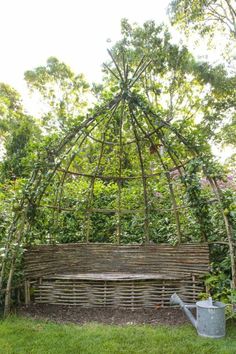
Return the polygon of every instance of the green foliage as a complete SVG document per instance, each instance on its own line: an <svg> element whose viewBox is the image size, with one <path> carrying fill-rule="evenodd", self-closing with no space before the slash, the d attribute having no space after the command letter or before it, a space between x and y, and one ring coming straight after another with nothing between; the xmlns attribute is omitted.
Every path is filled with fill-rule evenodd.
<svg viewBox="0 0 236 354"><path fill-rule="evenodd" d="M200 225L201 237L203 241L209 239L212 232L212 226L211 219L209 213L209 205L208 203L209 195L203 195L203 192L200 179L201 177L200 172L201 174L201 162L198 158L190 161L187 166L186 171L187 172L183 178L183 180L186 185L187 197L195 213L197 219Z"/></svg>
<svg viewBox="0 0 236 354"><path fill-rule="evenodd" d="M235 311L236 307L236 290L231 288L230 285L229 276L223 270L219 272L214 272L207 277L205 281L205 284L207 288L209 293L210 293L214 300L220 301L226 304L227 304L226 311L226 317L227 319L232 318L236 319L236 315ZM221 264L221 268L223 268L223 263L227 263L225 259ZM210 295L206 294L208 298L208 296Z"/></svg>

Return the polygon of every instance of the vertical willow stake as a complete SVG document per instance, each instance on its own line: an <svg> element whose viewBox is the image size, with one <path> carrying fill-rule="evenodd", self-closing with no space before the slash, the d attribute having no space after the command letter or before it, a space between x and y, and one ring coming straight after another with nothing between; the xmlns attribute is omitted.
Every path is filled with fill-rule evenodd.
<svg viewBox="0 0 236 354"><path fill-rule="evenodd" d="M144 109L143 111L142 111L147 122L148 123L150 124L152 128L155 132L157 136L160 140L164 147L168 153L170 158L173 162L175 166L176 166L179 172L180 176L183 176L181 169L182 168L177 167L179 165L183 166L183 162L182 162L177 154L174 150L170 148L170 145L166 141L164 137L164 134L161 127L157 128L154 125L152 121Z"/></svg>
<svg viewBox="0 0 236 354"><path fill-rule="evenodd" d="M122 159L123 151L122 132L123 127L124 111L124 100L122 106L122 107L119 124L119 148L120 146L119 155L119 170L118 189L118 216L117 235L117 243L120 244L121 230L121 187L122 179L121 181L122 171ZM125 72L125 68L124 66L124 70Z"/></svg>
<svg viewBox="0 0 236 354"><path fill-rule="evenodd" d="M5 247L5 251L2 260L1 268L0 279L0 293L3 289L3 283L5 272L6 265L9 251L10 250L11 242L11 238L14 233L14 231L13 231L17 226L18 218L19 220L20 216L18 213L17 215L13 221L13 222L9 231L9 236Z"/></svg>
<svg viewBox="0 0 236 354"><path fill-rule="evenodd" d="M86 217L86 243L90 242L89 241L90 230L91 222L91 208L93 201L93 195L94 187L96 176L100 167L104 151L106 133L109 127L109 123L110 123L120 103L121 98L113 105L112 110L107 122L106 121L104 132L102 135L102 143L99 157L96 169L92 178L89 189L89 193L87 206Z"/></svg>
<svg viewBox="0 0 236 354"><path fill-rule="evenodd" d="M59 216L61 202L63 191L64 182L65 182L69 169L72 163L76 157L77 155L78 154L74 152L67 163L67 164L63 173L63 175L60 183L57 190L55 198L55 204L57 207L57 212L55 220L55 224L58 224L58 220ZM79 143L78 148L79 149L81 148L88 135L97 127L98 123L97 123L89 130L89 134L87 131L83 137L83 135L84 132L82 130L81 135L80 134L77 138L74 144L82 137L82 141ZM99 122L100 124L101 122L101 121ZM104 119L101 120L103 121Z"/></svg>
<svg viewBox="0 0 236 354"><path fill-rule="evenodd" d="M159 152L157 150L156 152L163 168L166 172L166 176L169 189L174 213L176 224L177 235L179 245L181 242L181 235L182 237L181 228L179 215L178 206L176 200L174 191L172 183L168 169L161 156Z"/></svg>
<svg viewBox="0 0 236 354"><path fill-rule="evenodd" d="M100 154L96 169L92 178L89 189L89 193L87 209L86 214L86 243L90 242L89 241L89 239L91 224L91 209L93 202L93 197L94 187L96 176L100 167L101 161L103 156L105 140L105 132L103 135L103 139L101 147Z"/></svg>
<svg viewBox="0 0 236 354"><path fill-rule="evenodd" d="M171 198L172 202L173 209L175 217L176 222L177 234L178 239L178 243L181 243L181 231L180 220L179 215L178 208L172 183L168 169L161 156L159 152L157 150L155 151L162 166L165 172L165 173L167 180ZM151 145L155 146L155 144L151 137L147 134L145 132L142 127L138 122L133 112L132 110L132 112L133 118L141 131L143 132L144 136L146 136L149 141L150 141Z"/></svg>
<svg viewBox="0 0 236 354"><path fill-rule="evenodd" d="M144 171L144 163L141 151L141 149L135 123L135 119L134 114L131 108L130 109L130 113L133 130L137 148L139 159L141 170L143 186L144 198L144 209L145 213L144 228L145 244L149 242L149 213L148 206L147 187L147 183Z"/></svg>
<svg viewBox="0 0 236 354"><path fill-rule="evenodd" d="M231 263L232 283L231 285L232 289L236 289L236 270L234 244L233 240L232 229L227 215L225 215L224 209L222 201L222 193L218 185L216 180L210 177L208 177L208 179L218 201L221 208L221 212L223 217L228 241L229 250Z"/></svg>
<svg viewBox="0 0 236 354"><path fill-rule="evenodd" d="M21 241L25 233L24 232L29 204L24 211L24 213L22 217L17 236L15 242L14 248L12 251L10 268L7 281L7 285L5 293L4 315L5 318L9 313L10 311L11 299L11 290L13 275L14 275L15 265L17 258L20 246ZM29 225L27 225L28 229Z"/></svg>
<svg viewBox="0 0 236 354"><path fill-rule="evenodd" d="M175 215L176 225L178 241L178 243L181 243L181 230L179 214L177 207L178 207L177 204L174 192L172 183L169 172L166 172L166 175L168 183L170 194L172 202L174 214Z"/></svg>
<svg viewBox="0 0 236 354"><path fill-rule="evenodd" d="M24 205L25 197L23 196L19 204L19 209L20 209L15 215L10 228L8 232L8 236L6 244L5 249L4 255L2 260L2 264L0 276L0 292L2 291L3 281L5 273L5 269L7 261L8 253L10 249L12 240L12 238L15 234L15 230L17 230L18 221L20 220L21 216L20 211L22 211L24 207ZM33 172L30 179L27 184L26 189L27 189L31 188L36 182L36 187L41 181L41 175L38 174L40 170L38 166Z"/></svg>

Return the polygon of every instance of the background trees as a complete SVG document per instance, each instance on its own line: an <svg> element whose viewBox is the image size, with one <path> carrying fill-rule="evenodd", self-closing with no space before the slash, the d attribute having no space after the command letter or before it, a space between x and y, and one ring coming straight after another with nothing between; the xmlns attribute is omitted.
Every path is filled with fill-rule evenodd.
<svg viewBox="0 0 236 354"><path fill-rule="evenodd" d="M173 23L178 23L182 27L189 31L194 30L199 31L202 35L209 34L215 34L217 29L222 32L227 36L235 40L236 38L236 4L234 0L204 0L200 1L194 0L173 0L170 4L169 10Z"/></svg>
<svg viewBox="0 0 236 354"><path fill-rule="evenodd" d="M59 162L62 172L69 168L73 173L66 180L59 172L55 177L54 184L48 182L46 194L39 198L27 199L27 216L30 226L24 242L69 242L89 240L96 242L114 242L119 234L122 243L143 242L143 230L145 226L145 218L142 213L132 213L132 210L144 209L144 198L148 199L150 238L151 242L169 242L173 244L179 241L204 241L229 243L221 213L228 219L233 243L235 239L235 221L236 217L235 184L228 179L223 167L213 161L210 142L219 138L234 143L233 121L235 117L235 78L222 66L197 61L184 45L175 45L166 27L156 25L152 20L141 27L122 20L122 38L110 50L117 64L106 62L103 82L90 88L83 76L74 74L68 66L55 58L49 58L46 65L26 72L25 78L32 92L40 95L44 109L42 116L37 119L25 114L18 92L3 83L0 88L0 107L2 136L6 152L1 165L2 186L0 197L4 202L1 212L2 223L1 244L6 244L6 231L15 210L19 210L20 196L28 193L26 181L33 167L38 166L38 173L42 175L47 169L52 170ZM92 131L85 125L82 137L69 152L71 157L60 162L57 158L62 135L74 139L76 128L85 120L99 115L99 126L92 124ZM128 107L115 108L123 81L117 79L120 75L119 69L130 80L129 84L133 85L131 103ZM226 271L225 283L229 280L230 266L229 255L222 257L222 249L214 248L215 267ZM125 181L120 185L108 176L123 174L129 177L141 175L143 169L148 175L155 174L160 177L146 182L139 180ZM211 191L209 179L216 189L221 186L222 203L216 204L216 196ZM125 208L131 211L122 216L122 230L118 215L108 211L115 208ZM107 179L90 181L85 177L95 173L104 175ZM106 209L107 213L91 213L92 209L99 211ZM122 86L124 96L131 93ZM120 151L120 138L125 145ZM140 150L144 166L140 166ZM121 118L127 113L130 119ZM9 216L5 222L6 209ZM40 195L41 186L36 187ZM39 203L36 213L35 202ZM208 178L204 180L203 171ZM151 134L157 130L158 134Z"/></svg>
<svg viewBox="0 0 236 354"><path fill-rule="evenodd" d="M40 95L43 105L42 125L44 129L55 131L64 131L70 128L75 123L79 124L80 122L79 118L83 115L88 104L88 100L89 86L82 74L76 75L69 66L54 57L49 57L45 66L41 66L25 72L25 79L31 93Z"/></svg>
<svg viewBox="0 0 236 354"><path fill-rule="evenodd" d="M2 180L9 179L13 180L20 177L27 177L31 171L32 167L28 158L33 159L34 151L34 143L36 144L40 139L41 132L34 118L26 114L23 107L20 96L12 87L2 83L0 85L0 116L1 114L0 127L2 141L5 151L4 159L1 163L1 169L0 173Z"/></svg>
<svg viewBox="0 0 236 354"><path fill-rule="evenodd" d="M220 119L220 128L215 133L216 140L224 144L228 144L235 148L236 134L235 91L236 83L235 79L236 71L235 53L236 43L236 2L233 0L214 0L198 1L192 0L188 1L182 0L174 0L170 2L169 12L172 23L179 28L191 38L191 34L197 34L207 40L209 48L216 47L218 55L218 60L225 66L228 78L224 83L222 88L222 75L217 76L217 87L221 89L221 101L219 104L224 106L224 114L222 115L217 112L216 113Z"/></svg>

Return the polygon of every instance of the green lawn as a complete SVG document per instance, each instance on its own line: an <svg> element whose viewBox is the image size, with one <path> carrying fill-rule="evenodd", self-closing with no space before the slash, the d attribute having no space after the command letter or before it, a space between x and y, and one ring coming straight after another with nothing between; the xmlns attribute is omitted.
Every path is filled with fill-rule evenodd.
<svg viewBox="0 0 236 354"><path fill-rule="evenodd" d="M14 353L31 354L29 353L52 354L82 353L87 354L103 354L124 353L131 354L146 353L150 354L155 353L179 354L184 353L207 353L205 354L215 353L236 354L236 326L230 325L227 330L227 338L218 340L201 338L196 335L195 331L190 325L178 327L168 327L160 326L154 327L145 325L133 326L110 326L94 324L83 326L57 324L44 321L35 321L17 317L12 317L4 321L0 321L0 353L7 354Z"/></svg>

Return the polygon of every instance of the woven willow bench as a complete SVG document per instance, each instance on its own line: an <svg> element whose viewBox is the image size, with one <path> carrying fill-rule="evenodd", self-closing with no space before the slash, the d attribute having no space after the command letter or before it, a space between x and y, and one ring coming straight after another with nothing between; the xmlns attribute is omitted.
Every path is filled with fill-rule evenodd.
<svg viewBox="0 0 236 354"><path fill-rule="evenodd" d="M26 305L30 302L63 305L74 305L86 307L121 307L125 308L160 307L169 306L169 299L173 292L180 294L185 301L195 302L199 293L204 290L202 276L209 271L209 252L207 244L184 244L174 247L166 244L152 245L123 245L101 244L65 244L61 245L46 245L34 246L26 249L24 257L25 289ZM33 294L32 299L29 294Z"/></svg>

